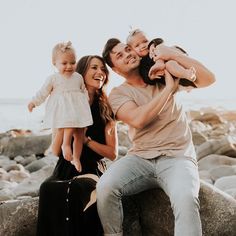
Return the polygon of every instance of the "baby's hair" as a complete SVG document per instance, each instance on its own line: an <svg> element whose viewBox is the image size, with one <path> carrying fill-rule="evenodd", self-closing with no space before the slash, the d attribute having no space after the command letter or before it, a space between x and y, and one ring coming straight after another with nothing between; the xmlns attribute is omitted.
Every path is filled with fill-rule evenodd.
<svg viewBox="0 0 236 236"><path fill-rule="evenodd" d="M152 40L151 40L148 45L148 49L150 49L150 46L154 44L155 47L160 44L164 43L164 40L161 38L156 38ZM186 51L182 48L178 46L174 46L175 48L179 50L183 53L187 55L188 55Z"/></svg>
<svg viewBox="0 0 236 236"><path fill-rule="evenodd" d="M59 53L61 53L70 52L75 54L75 51L73 47L72 48L72 44L71 41L67 41L69 42L64 42L56 44L53 49L52 52L52 63L55 64L56 59Z"/></svg>
<svg viewBox="0 0 236 236"><path fill-rule="evenodd" d="M154 45L155 46L156 46L162 43L164 43L164 40L161 38L156 38L152 40L151 40L148 45L148 49L150 49L150 47L153 43Z"/></svg>
<svg viewBox="0 0 236 236"><path fill-rule="evenodd" d="M143 31L137 28L137 29L132 30L130 31L128 37L127 35L126 43L129 43L132 37L136 35L137 34L141 33L145 34Z"/></svg>

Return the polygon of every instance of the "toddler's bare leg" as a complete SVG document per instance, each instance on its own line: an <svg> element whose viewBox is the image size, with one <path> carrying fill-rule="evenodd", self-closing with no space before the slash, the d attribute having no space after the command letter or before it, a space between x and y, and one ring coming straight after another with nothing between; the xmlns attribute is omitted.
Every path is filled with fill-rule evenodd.
<svg viewBox="0 0 236 236"><path fill-rule="evenodd" d="M71 145L72 137L75 131L75 128L64 128L64 134L63 139L62 150L64 158L68 161L71 161L72 159L72 154Z"/></svg>
<svg viewBox="0 0 236 236"><path fill-rule="evenodd" d="M57 128L59 129L54 129L52 135L52 152L55 156L59 156L61 153L61 147L63 140L64 129L62 128Z"/></svg>
<svg viewBox="0 0 236 236"><path fill-rule="evenodd" d="M81 172L82 170L81 161L80 163L80 158L83 146L84 132L84 128L77 128L74 133L73 135L74 139L73 144L73 163L78 172Z"/></svg>
<svg viewBox="0 0 236 236"><path fill-rule="evenodd" d="M184 78L190 80L190 81L193 80L194 77L196 72L194 69L195 68L191 68L187 69L182 66L175 61L173 60L169 60L171 61L166 62L166 68L170 74L178 78Z"/></svg>

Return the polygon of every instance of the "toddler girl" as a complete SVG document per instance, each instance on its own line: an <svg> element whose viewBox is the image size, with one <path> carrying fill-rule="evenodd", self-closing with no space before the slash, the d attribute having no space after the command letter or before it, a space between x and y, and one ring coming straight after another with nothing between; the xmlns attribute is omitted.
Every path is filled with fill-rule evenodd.
<svg viewBox="0 0 236 236"><path fill-rule="evenodd" d="M51 128L56 131L56 132L52 139L52 150L54 155L59 156L62 148L63 155L66 160L70 161L74 164L77 171L81 172L82 168L80 161L80 157L83 145L84 133L85 127L91 125L93 122L88 99L88 95L82 76L75 71L76 67L76 58L75 51L72 46L70 42L65 43L59 43L54 46L52 53L52 63L59 71L49 76L42 87L28 105L28 109L31 113L33 109L43 103L48 98L46 106L46 110L43 124L44 128ZM71 146L72 136L73 138L73 154L72 151Z"/></svg>
<svg viewBox="0 0 236 236"><path fill-rule="evenodd" d="M168 70L170 74L177 78L181 78L179 84L183 86L190 86L195 87L197 86L193 83L196 79L196 70L192 67L188 69L185 68L173 60L165 61L161 59L156 59L156 46L164 43L163 39L159 38L153 39L150 43L143 31L136 29L131 32L127 38L127 44L131 46L141 58L140 67L140 73L144 81L149 84L156 84L156 82L165 83L164 77L164 69ZM181 51L183 53L188 54L181 48L177 46L170 48Z"/></svg>

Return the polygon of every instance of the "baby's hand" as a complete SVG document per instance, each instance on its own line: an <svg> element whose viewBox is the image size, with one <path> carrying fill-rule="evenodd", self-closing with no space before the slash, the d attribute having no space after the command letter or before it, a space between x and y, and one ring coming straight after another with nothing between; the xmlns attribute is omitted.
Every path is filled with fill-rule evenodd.
<svg viewBox="0 0 236 236"><path fill-rule="evenodd" d="M32 112L35 107L35 104L32 102L31 101L28 105L28 108L29 112Z"/></svg>

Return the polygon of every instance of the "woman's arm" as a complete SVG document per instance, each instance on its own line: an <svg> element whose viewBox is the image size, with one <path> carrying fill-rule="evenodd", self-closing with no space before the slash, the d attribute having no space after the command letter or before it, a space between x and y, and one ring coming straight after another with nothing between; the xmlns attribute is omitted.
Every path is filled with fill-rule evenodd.
<svg viewBox="0 0 236 236"><path fill-rule="evenodd" d="M215 78L214 74L198 61L178 51L164 45L158 45L155 49L156 59L160 58L166 61L170 60L174 60L184 67L185 68L189 68L194 67L196 71L196 76L197 78L195 82L194 80L195 85L199 88L208 86L215 82Z"/></svg>
<svg viewBox="0 0 236 236"><path fill-rule="evenodd" d="M84 140L84 144L85 144L91 149L95 152L102 156L103 156L111 160L113 160L117 157L118 153L118 147L117 128L115 120L114 122L108 122L105 128L105 138L106 144L102 144L90 138L85 136Z"/></svg>

